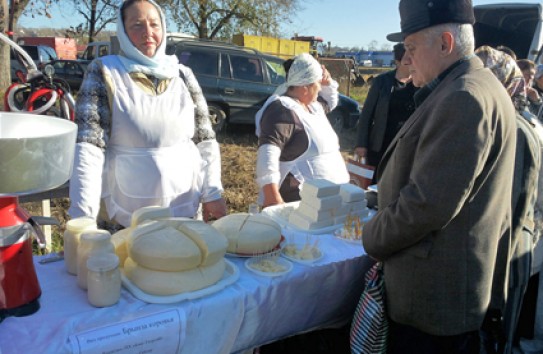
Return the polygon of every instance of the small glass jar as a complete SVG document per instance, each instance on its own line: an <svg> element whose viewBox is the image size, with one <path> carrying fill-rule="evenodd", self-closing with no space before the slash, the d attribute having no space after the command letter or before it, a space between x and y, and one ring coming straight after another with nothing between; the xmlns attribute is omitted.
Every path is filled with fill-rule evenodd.
<svg viewBox="0 0 543 354"><path fill-rule="evenodd" d="M119 258L114 254L107 253L103 254L92 254L87 261L87 294L89 303L96 307L106 307L114 305L119 301L121 289L121 277L119 267Z"/></svg>
<svg viewBox="0 0 543 354"><path fill-rule="evenodd" d="M64 259L67 272L73 275L77 275L77 249L79 245L81 232L98 229L95 219L90 217L80 217L69 220L66 224L66 229L63 235L64 249Z"/></svg>
<svg viewBox="0 0 543 354"><path fill-rule="evenodd" d="M80 242L77 253L77 282L79 287L86 290L87 288L87 260L91 255L106 254L115 254L114 244L111 241L111 234L105 230L94 230L92 231L88 231L81 234Z"/></svg>

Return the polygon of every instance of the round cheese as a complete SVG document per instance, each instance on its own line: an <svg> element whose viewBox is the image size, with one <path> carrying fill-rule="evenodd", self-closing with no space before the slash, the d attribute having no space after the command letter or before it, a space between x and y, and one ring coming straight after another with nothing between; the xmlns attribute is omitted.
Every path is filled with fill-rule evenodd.
<svg viewBox="0 0 543 354"><path fill-rule="evenodd" d="M158 271L146 268L139 265L130 258L127 258L124 265L124 272L127 278L135 285L147 294L165 296L194 291L208 287L218 282L222 278L226 265L224 258L212 265L205 267L198 267L190 270L178 272L168 272Z"/></svg>
<svg viewBox="0 0 543 354"><path fill-rule="evenodd" d="M226 237L210 225L209 225L202 221L183 218L170 218L159 221L175 228L191 239L199 248L202 255L201 266L207 266L216 263L225 256L228 244Z"/></svg>
<svg viewBox="0 0 543 354"><path fill-rule="evenodd" d="M129 228L123 229L116 232L111 236L111 240L115 248L115 252L119 259L120 264L122 265L128 256L128 248L127 246L128 240L134 228L130 227Z"/></svg>
<svg viewBox="0 0 543 354"><path fill-rule="evenodd" d="M128 254L131 259L142 266L151 269L161 271L181 271L195 268L201 264L202 256L200 249L191 239L181 232L161 222L155 221L151 221L135 228L128 240Z"/></svg>
<svg viewBox="0 0 543 354"><path fill-rule="evenodd" d="M264 216L245 213L237 213L228 215L219 219L211 225L225 235L228 240L228 252L233 253L253 254L262 253L270 251L277 246L281 238L281 226L274 221Z"/></svg>

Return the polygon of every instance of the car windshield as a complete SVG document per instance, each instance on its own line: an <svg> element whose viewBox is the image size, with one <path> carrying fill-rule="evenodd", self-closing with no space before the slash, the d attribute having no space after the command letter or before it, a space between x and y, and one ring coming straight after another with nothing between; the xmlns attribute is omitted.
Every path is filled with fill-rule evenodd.
<svg viewBox="0 0 543 354"><path fill-rule="evenodd" d="M286 73L283 64L284 60L279 58L269 57L264 57L266 65L266 70L268 71L268 75L272 84L279 85L286 81Z"/></svg>

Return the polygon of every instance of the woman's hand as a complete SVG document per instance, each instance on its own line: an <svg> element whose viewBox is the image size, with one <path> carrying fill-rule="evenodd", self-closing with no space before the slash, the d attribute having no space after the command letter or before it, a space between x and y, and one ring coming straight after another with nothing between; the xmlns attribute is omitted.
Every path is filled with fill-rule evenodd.
<svg viewBox="0 0 543 354"><path fill-rule="evenodd" d="M263 192L264 198L263 207L266 207L279 204L283 204L284 202L279 192L279 190L278 185L274 183L269 183L271 184L264 185L263 188Z"/></svg>
<svg viewBox="0 0 543 354"><path fill-rule="evenodd" d="M330 85L331 81L332 80L331 75L324 65L321 65L323 73L322 79L321 80L321 84L322 86L326 86Z"/></svg>
<svg viewBox="0 0 543 354"><path fill-rule="evenodd" d="M208 223L207 222L218 219L226 215L226 204L225 199L221 198L216 200L208 202L202 204L202 214L204 222Z"/></svg>

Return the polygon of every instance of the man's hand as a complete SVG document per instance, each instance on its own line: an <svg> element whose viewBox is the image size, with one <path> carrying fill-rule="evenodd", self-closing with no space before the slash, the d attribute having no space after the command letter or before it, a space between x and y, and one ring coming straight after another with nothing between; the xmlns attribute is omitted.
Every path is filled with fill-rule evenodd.
<svg viewBox="0 0 543 354"><path fill-rule="evenodd" d="M364 163L366 162L367 152L367 148L360 147L356 147L354 150L355 157L357 158L359 162Z"/></svg>

